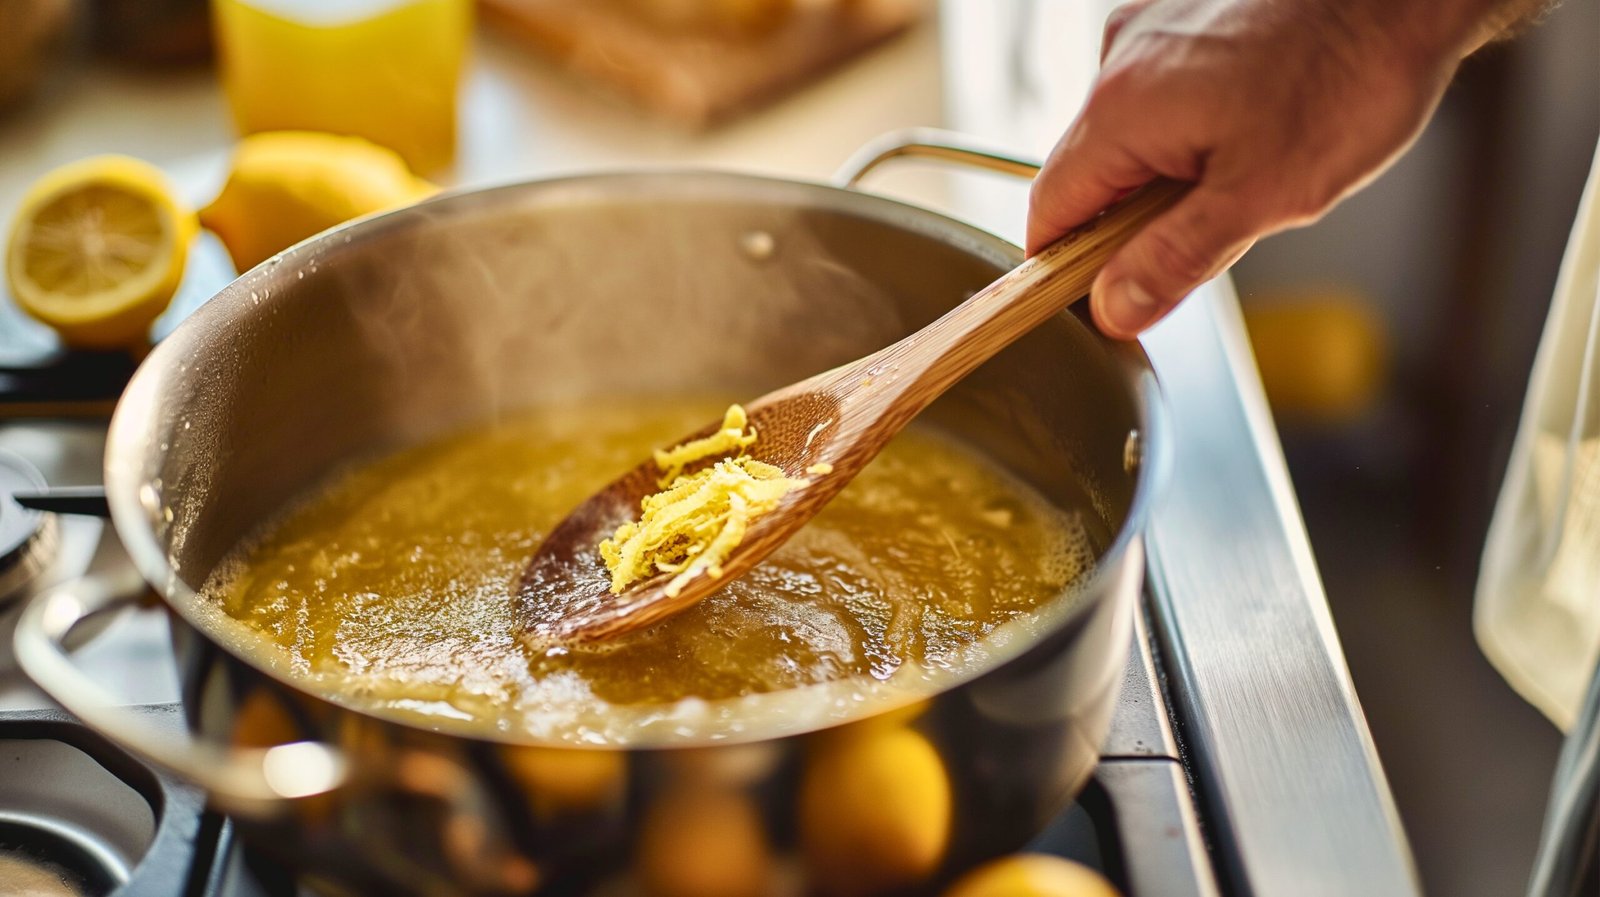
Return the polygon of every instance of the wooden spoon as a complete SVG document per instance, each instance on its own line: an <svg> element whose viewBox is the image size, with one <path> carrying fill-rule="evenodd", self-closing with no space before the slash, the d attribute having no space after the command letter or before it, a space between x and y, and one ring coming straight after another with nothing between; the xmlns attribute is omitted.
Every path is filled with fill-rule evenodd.
<svg viewBox="0 0 1600 897"><path fill-rule="evenodd" d="M772 392L744 406L759 437L747 453L811 483L786 494L777 506L753 521L741 542L722 563L722 576L697 575L671 597L663 589L672 576L661 574L613 595L597 547L620 525L638 517L641 499L657 491L660 471L649 459L583 502L553 529L527 566L517 597L518 628L530 648L607 638L647 626L691 606L758 564L822 509L919 411L988 359L1086 293L1111 253L1182 194L1185 186L1161 180L1143 188L1004 275L923 329L869 356ZM714 423L679 441L703 437L719 428ZM832 465L827 474L807 474L808 467Z"/></svg>

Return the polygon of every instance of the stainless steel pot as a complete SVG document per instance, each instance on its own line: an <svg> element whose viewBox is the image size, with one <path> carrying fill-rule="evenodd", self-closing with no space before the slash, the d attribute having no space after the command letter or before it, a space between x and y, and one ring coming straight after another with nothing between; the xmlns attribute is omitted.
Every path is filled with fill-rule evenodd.
<svg viewBox="0 0 1600 897"><path fill-rule="evenodd" d="M917 709L759 741L618 750L531 745L514 737L437 731L361 712L301 690L292 675L227 642L195 595L221 557L278 506L340 463L553 399L619 393L761 392L868 352L923 325L1020 260L1018 248L958 221L853 189L861 174L892 155L926 154L1026 175L1032 166L962 146L947 135L913 133L867 148L833 186L721 173L625 173L544 181L456 193L330 231L275 257L223 290L148 356L118 407L108 442L105 481L118 534L171 613L193 741L178 744L110 705L73 665L63 643L76 623L123 603L114 584L88 582L40 597L26 612L16 639L20 665L55 698L123 747L204 787L257 844L316 876L355 889L433 894L590 893L720 894L929 892L978 861L1019 846L1072 797L1092 769L1119 683L1143 570L1142 530L1163 448L1154 378L1138 346L1104 341L1078 312L1062 314L983 367L927 413L1059 502L1093 508L1111 536L1091 580L1044 612L1037 636L1002 647L989 667L966 672Z"/></svg>

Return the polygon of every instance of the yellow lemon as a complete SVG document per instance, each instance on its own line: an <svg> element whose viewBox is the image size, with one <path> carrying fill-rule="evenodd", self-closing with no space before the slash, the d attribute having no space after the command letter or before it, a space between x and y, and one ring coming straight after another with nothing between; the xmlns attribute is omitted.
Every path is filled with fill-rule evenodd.
<svg viewBox="0 0 1600 897"><path fill-rule="evenodd" d="M964 876L945 892L944 897L1119 897L1118 893L1104 877L1090 867L1059 857L1041 854L1020 854L996 860Z"/></svg>
<svg viewBox="0 0 1600 897"><path fill-rule="evenodd" d="M129 157L108 155L84 159L58 168L38 180L24 196L10 232L6 260L7 279L13 298L25 312L56 329L66 344L77 347L111 349L143 343L153 320L167 307L182 278L188 247L197 229L193 213L174 195L160 171L149 164Z"/></svg>
<svg viewBox="0 0 1600 897"><path fill-rule="evenodd" d="M1384 323L1367 300L1349 291L1336 289L1315 293L1309 292L1251 304L1245 308L1245 320L1265 390L1274 412L1287 418L1335 423L1357 418L1382 397L1390 355Z"/></svg>
<svg viewBox="0 0 1600 897"><path fill-rule="evenodd" d="M281 131L256 134L245 138L237 145L228 178L219 196L200 212L200 222L222 240L239 271L246 271L280 251L312 235L359 216L408 204L436 191L434 186L414 176L396 153L362 139L317 132Z"/></svg>
<svg viewBox="0 0 1600 897"><path fill-rule="evenodd" d="M879 893L917 884L937 869L945 854L952 816L952 790L943 763L932 745L921 735L904 727L863 729L856 737L813 740L799 795L800 834L806 866L822 893L844 897Z"/></svg>
<svg viewBox="0 0 1600 897"><path fill-rule="evenodd" d="M772 892L773 869L762 818L752 801L737 789L707 789L688 786L658 797L644 818L636 860L640 880L648 897L764 897Z"/></svg>

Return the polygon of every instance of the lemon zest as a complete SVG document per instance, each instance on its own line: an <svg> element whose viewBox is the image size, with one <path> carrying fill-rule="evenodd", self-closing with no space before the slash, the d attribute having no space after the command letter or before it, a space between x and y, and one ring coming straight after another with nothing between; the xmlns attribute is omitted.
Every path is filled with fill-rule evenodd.
<svg viewBox="0 0 1600 897"><path fill-rule="evenodd" d="M748 425L748 418L742 406L735 404L729 407L720 428L714 433L667 450L655 450L654 461L663 472L658 481L658 486L666 488L677 479L685 467L706 458L740 453L754 443L758 437L756 430Z"/></svg>
<svg viewBox="0 0 1600 897"><path fill-rule="evenodd" d="M758 438L742 406L730 406L720 428L713 434L655 454L656 463L664 472L661 491L642 499L640 520L624 523L598 549L611 575L610 592L619 594L634 582L662 574L674 575L663 590L669 596L677 596L688 581L702 574L718 579L723 573L723 563L744 537L752 521L777 506L785 494L809 481L786 477L782 469L743 454ZM683 474L684 467L720 454L721 460L694 473Z"/></svg>

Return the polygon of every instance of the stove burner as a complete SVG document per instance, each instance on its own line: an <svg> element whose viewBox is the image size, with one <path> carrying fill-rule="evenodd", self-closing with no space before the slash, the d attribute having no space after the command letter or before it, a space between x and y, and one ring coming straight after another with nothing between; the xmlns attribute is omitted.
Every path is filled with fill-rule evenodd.
<svg viewBox="0 0 1600 897"><path fill-rule="evenodd" d="M59 548L59 528L55 518L17 504L8 497L18 491L38 491L46 486L45 479L35 467L22 457L12 452L0 449L0 492L7 496L0 504L0 606L5 606L24 594L27 588L53 560Z"/></svg>
<svg viewBox="0 0 1600 897"><path fill-rule="evenodd" d="M99 897L110 893L118 883L117 878L92 854L71 841L42 828L11 821L0 821L0 880L6 883L7 892L35 897Z"/></svg>
<svg viewBox="0 0 1600 897"><path fill-rule="evenodd" d="M186 894L181 879L192 855L203 798L153 772L65 714L54 711L13 711L0 713L0 853L0 894L34 897ZM145 713L149 722L178 731L182 720L175 711L164 709Z"/></svg>

